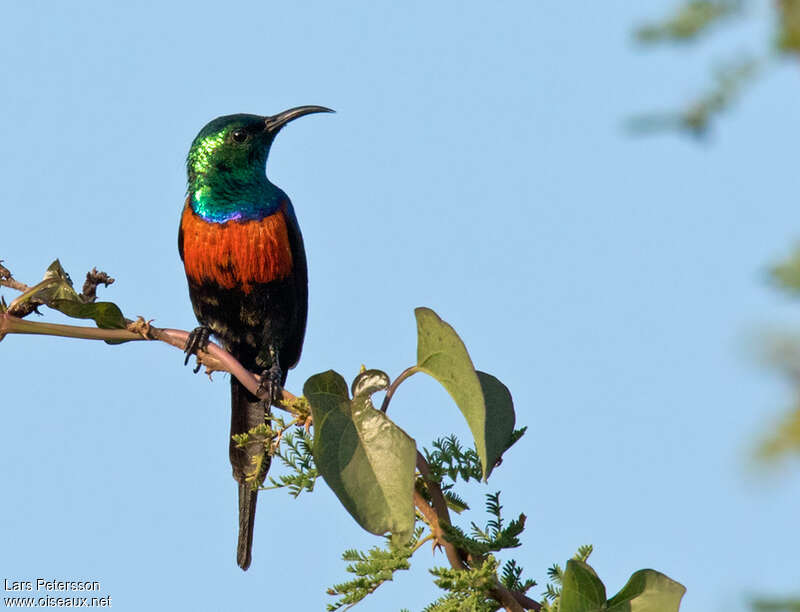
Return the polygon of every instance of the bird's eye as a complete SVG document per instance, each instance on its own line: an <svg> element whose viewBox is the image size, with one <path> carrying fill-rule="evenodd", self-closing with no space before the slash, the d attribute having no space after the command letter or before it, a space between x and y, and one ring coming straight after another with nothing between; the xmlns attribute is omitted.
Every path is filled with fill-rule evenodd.
<svg viewBox="0 0 800 612"><path fill-rule="evenodd" d="M248 137L248 135L246 131L242 129L237 129L232 132L232 137L234 141L238 143L242 143L246 141Z"/></svg>

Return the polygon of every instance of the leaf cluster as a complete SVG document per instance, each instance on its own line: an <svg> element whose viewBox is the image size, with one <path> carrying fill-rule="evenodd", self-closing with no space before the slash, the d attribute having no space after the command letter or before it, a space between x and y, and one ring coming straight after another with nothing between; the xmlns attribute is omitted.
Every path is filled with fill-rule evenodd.
<svg viewBox="0 0 800 612"><path fill-rule="evenodd" d="M773 22L776 29L770 44L780 53L773 53L768 48L754 56L751 52L743 59L739 53L729 53L729 60L715 70L714 83L702 94L684 105L683 109L673 112L643 115L628 122L631 128L640 133L661 130L679 130L694 136L701 136L705 134L714 118L729 108L738 97L743 88L751 83L760 70L761 65L774 61L782 55L800 53L800 0L781 0L771 3L776 14ZM672 15L661 21L643 25L635 29L635 37L640 44L651 44L661 42L686 43L695 41L712 30L714 25L724 22L733 22L731 18L746 15L744 0L691 0L678 3Z"/></svg>
<svg viewBox="0 0 800 612"><path fill-rule="evenodd" d="M302 428L295 432L289 432L282 437L281 443L275 450L274 455L279 458L286 467L290 469L292 473L279 475L277 482L273 477L268 477L272 485L264 488L273 489L287 487L291 496L296 498L303 492L312 492L319 474L314 464L312 450L313 440Z"/></svg>
<svg viewBox="0 0 800 612"><path fill-rule="evenodd" d="M739 14L742 9L742 2L738 0L693 0L680 5L673 15L660 22L652 23L639 27L636 31L636 37L640 42L649 43L664 41L679 42L685 42L694 40L707 31L711 26L724 18Z"/></svg>
<svg viewBox="0 0 800 612"><path fill-rule="evenodd" d="M547 571L548 581L545 585L545 590L542 595L543 599L542 610L546 612L558 612L562 590L564 572L559 564L555 562ZM592 545L581 545L572 559L586 563L593 550Z"/></svg>
<svg viewBox="0 0 800 612"><path fill-rule="evenodd" d="M405 545L399 546L393 545L389 538L384 548L374 547L365 553L357 550L348 550L343 553L342 560L350 562L345 571L357 576L352 580L335 585L327 591L329 595L341 597L338 601L327 606L328 611L337 610L342 607L354 605L373 592L382 584L389 580L393 580L394 572L401 570L408 570L410 566L409 560L416 548L424 529L417 526L410 541Z"/></svg>
<svg viewBox="0 0 800 612"><path fill-rule="evenodd" d="M776 3L779 14L779 29L777 37L777 45L780 51L787 53L800 53L800 0L782 0Z"/></svg>
<svg viewBox="0 0 800 612"><path fill-rule="evenodd" d="M626 584L616 595L607 599L606 588L591 566L584 561L575 558L568 561L565 571L551 574L551 578L558 581L561 585L560 594L546 602L542 609L551 612L555 611L562 612L678 612L681 600L686 588L662 574L652 569L639 570L632 575Z"/></svg>
<svg viewBox="0 0 800 612"><path fill-rule="evenodd" d="M525 514L506 523L502 517L499 491L486 497L489 520L483 527L472 521L469 533L451 523L447 511L433 502L440 494L456 512L469 508L453 489L455 483L486 480L510 447L523 435L526 429L516 429L512 395L498 379L475 369L463 344L453 329L429 309L416 309L418 333L417 364L406 369L392 384L381 370L363 370L349 388L341 376L332 370L312 377L305 383L304 394L311 406L314 424L313 459L319 472L349 512L363 528L379 535L388 531L393 535L388 549L375 548L365 553L347 551L344 558L352 563L347 569L356 579L337 585L328 591L341 599L328 609L355 604L392 577L397 569L407 569L411 555L426 538L446 548L453 567L431 569L436 584L448 593L427 607L426 611L497 610L505 588L521 599L536 582L523 577L523 570L513 558L502 566L493 553L518 547L525 524ZM416 442L388 418L385 412L398 385L417 372L426 373L441 383L452 397L472 431L474 446L466 448L454 435L437 439L421 459L419 476L415 476ZM585 562L592 548L584 546L563 572L558 565L551 569L545 605L563 612L588 612L606 605L604 588ZM624 594L628 602L640 596L660 598L665 592L669 604L675 603L675 583L660 574L647 570L633 575L639 581ZM380 411L375 409L369 396L382 389L387 391ZM425 520L432 530L420 541L423 531L410 529L416 520ZM577 607L569 602L597 599L598 607ZM413 493L420 512L415 520ZM539 605L529 600L531 608Z"/></svg>
<svg viewBox="0 0 800 612"><path fill-rule="evenodd" d="M510 521L508 525L504 528L499 501L500 491L493 494L487 494L486 510L492 517L483 529L474 522L471 523L471 535L467 535L462 529L455 525L441 524L442 529L447 540L454 544L459 549L465 551L474 559L481 559L489 553L520 546L519 536L525 528L526 517L523 513L515 520Z"/></svg>
<svg viewBox="0 0 800 612"><path fill-rule="evenodd" d="M765 463L769 463L792 456L800 456L800 337L795 333L786 331L768 338L764 342L765 360L770 367L781 371L793 387L795 396L788 410L762 435L755 450L756 459ZM795 298L800 296L800 246L796 246L789 257L769 270L769 277L775 286Z"/></svg>
<svg viewBox="0 0 800 612"><path fill-rule="evenodd" d="M510 590L525 593L537 584L535 580L529 579L522 579L522 574L524 570L513 558L504 564L502 571L501 583Z"/></svg>
<svg viewBox="0 0 800 612"><path fill-rule="evenodd" d="M770 278L777 287L790 293L796 295L800 294L800 246L796 246L791 255L786 259L780 263L773 266L770 270Z"/></svg>
<svg viewBox="0 0 800 612"><path fill-rule="evenodd" d="M770 599L760 598L752 601L753 612L800 612L800 598L776 599Z"/></svg>
<svg viewBox="0 0 800 612"><path fill-rule="evenodd" d="M71 279L58 260L54 260L48 267L42 281L25 291L8 306L8 311L13 315L23 317L33 312L38 312L38 307L44 305L59 311L68 316L74 318L94 320L98 327L104 329L125 329L125 318L118 306L110 302L96 302L96 284L110 284L115 281L107 275L94 270L87 275L87 281L84 286L85 293L78 294L75 290Z"/></svg>
<svg viewBox="0 0 800 612"><path fill-rule="evenodd" d="M464 449L455 435L451 435L444 438L440 438L433 441L431 451L424 449L424 454L429 465L432 477L440 484L445 476L451 480L450 487L460 478L465 482L472 480L481 481L483 474L483 469L477 451L471 448Z"/></svg>
<svg viewBox="0 0 800 612"><path fill-rule="evenodd" d="M714 118L730 107L738 98L744 87L749 84L758 73L759 63L750 57L744 57L719 66L714 70L712 84L706 91L689 102L683 109L673 112L644 114L628 120L628 126L631 131L637 133L652 132L667 129L677 129L698 137L706 134Z"/></svg>
<svg viewBox="0 0 800 612"><path fill-rule="evenodd" d="M433 568L429 571L435 578L434 583L443 590L448 591L446 595L424 608L424 612L460 612L467 610L478 612L492 612L498 608L498 602L491 596L490 591L494 589L498 566L498 562L492 555L488 555L481 565L465 570L440 567Z"/></svg>

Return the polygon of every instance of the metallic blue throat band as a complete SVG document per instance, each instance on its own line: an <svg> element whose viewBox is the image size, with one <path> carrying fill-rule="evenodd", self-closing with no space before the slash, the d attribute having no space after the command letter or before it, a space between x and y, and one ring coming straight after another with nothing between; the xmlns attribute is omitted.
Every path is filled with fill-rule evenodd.
<svg viewBox="0 0 800 612"><path fill-rule="evenodd" d="M190 206L191 210L208 222L217 223L223 223L233 220L243 221L254 220L259 220L271 215L278 211L285 196L279 189L267 198L262 196L257 203L250 199L242 200L216 198L210 195L208 187L201 187L190 194Z"/></svg>

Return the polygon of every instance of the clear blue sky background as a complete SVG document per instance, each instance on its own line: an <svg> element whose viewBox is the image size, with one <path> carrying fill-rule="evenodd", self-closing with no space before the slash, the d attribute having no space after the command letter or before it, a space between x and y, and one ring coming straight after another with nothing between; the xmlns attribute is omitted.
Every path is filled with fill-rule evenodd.
<svg viewBox="0 0 800 612"><path fill-rule="evenodd" d="M3 132L0 255L21 281L35 282L56 256L77 281L94 265L119 279L102 296L163 326L191 329L195 324L176 247L177 224L185 192L184 158L192 138L210 118L235 112L272 113L297 104L327 104L339 114L301 119L281 133L270 159L269 176L293 198L305 237L310 265L311 307L304 357L287 384L297 393L307 376L332 367L351 379L362 363L397 374L415 359L414 306L429 305L460 332L478 366L495 374L514 392L518 419L530 432L471 501L481 509L483 493L501 490L507 517L526 512L529 525L516 558L540 583L552 562L564 562L584 542L596 545L592 563L613 594L639 567L656 567L686 585L685 612L742 610L748 593L789 591L798 585L798 473L778 477L750 471L750 445L790 401L789 389L757 365L747 338L761 325L800 324L797 306L766 286L765 268L788 253L800 230L796 203L800 76L795 63L774 69L745 97L708 143L678 137L630 138L621 125L633 113L679 105L708 83L710 63L731 51L764 49L771 33L764 2L753 9L754 19L697 48L640 52L631 41L630 30L644 19L665 14L672 0L639 3L617 0L596 3L486 2L15 3L6 7L0 44ZM322 610L327 586L346 578L340 552L377 542L353 523L321 480L315 494L295 501L281 491L260 495L252 569L243 574L235 565L236 495L227 456L228 383L190 374L177 350L141 342L117 347L83 341L14 336L0 343L3 429L0 444L0 576L11 579L97 579L117 610ZM468 433L447 394L418 376L401 388L391 413L423 445L441 433ZM425 549L412 567L362 605L361 610L419 609L438 594L424 568L446 561Z"/></svg>

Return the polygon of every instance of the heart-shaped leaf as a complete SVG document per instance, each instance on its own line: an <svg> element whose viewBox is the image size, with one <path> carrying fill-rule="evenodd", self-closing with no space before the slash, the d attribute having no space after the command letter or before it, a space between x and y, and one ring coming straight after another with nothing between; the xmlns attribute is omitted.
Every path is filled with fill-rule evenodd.
<svg viewBox="0 0 800 612"><path fill-rule="evenodd" d="M375 369L368 369L360 373L353 381L351 385L351 392L354 398L360 396L370 396L379 391L387 389L390 385L390 378L385 372Z"/></svg>
<svg viewBox="0 0 800 612"><path fill-rule="evenodd" d="M74 300L78 300L78 295L74 290L72 286L71 280L57 259L49 265L42 281L31 287L11 303L10 307L13 309L27 302L34 300L48 305L50 301L59 299Z"/></svg>
<svg viewBox="0 0 800 612"><path fill-rule="evenodd" d="M485 404L486 415L485 422L485 436L488 467L486 478L490 475L498 460L511 443L515 422L515 414L511 394L507 387L495 377L484 372L476 371L481 386Z"/></svg>
<svg viewBox="0 0 800 612"><path fill-rule="evenodd" d="M569 560L562 579L563 585L559 609L562 612L678 612L681 599L686 588L655 570L646 569L635 572L621 591L611 599L606 601L605 587L591 567L584 562Z"/></svg>
<svg viewBox="0 0 800 612"><path fill-rule="evenodd" d="M686 590L684 586L661 573L651 569L644 569L634 573L622 590L608 602L608 612L678 612L681 600Z"/></svg>
<svg viewBox="0 0 800 612"><path fill-rule="evenodd" d="M412 535L414 522L414 506L413 502L416 443L383 413L373 408L368 394L363 393L350 400L346 383L339 374L331 370L311 377L304 384L304 394L311 406L314 425L314 458L318 470L343 505L362 527L374 534L392 533L393 541L401 545L406 543Z"/></svg>
<svg viewBox="0 0 800 612"><path fill-rule="evenodd" d="M562 592L559 607L559 612L599 612L605 608L606 602L606 593L604 585L591 567L584 562L572 559L567 564L562 580Z"/></svg>
<svg viewBox="0 0 800 612"><path fill-rule="evenodd" d="M429 308L416 308L415 312L418 330L417 365L418 369L430 375L442 384L457 404L468 424L473 435L476 450L481 461L484 479L488 477L498 459L510 444L515 420L513 405L510 392L499 380L488 374L476 371L464 344L454 329Z"/></svg>

